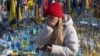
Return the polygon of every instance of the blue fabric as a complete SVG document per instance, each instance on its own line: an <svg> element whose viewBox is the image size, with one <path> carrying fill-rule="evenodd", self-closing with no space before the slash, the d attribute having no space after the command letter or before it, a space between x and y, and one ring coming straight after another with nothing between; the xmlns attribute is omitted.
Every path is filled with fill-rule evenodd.
<svg viewBox="0 0 100 56"><path fill-rule="evenodd" d="M83 10L84 9L84 6L83 5L84 5L83 0L78 5L76 0L71 0L71 3L70 4L71 4L71 7L74 13L75 12L75 13L81 13ZM77 5L81 8L77 8ZM76 4L77 4L77 5Z"/></svg>
<svg viewBox="0 0 100 56"><path fill-rule="evenodd" d="M38 0L37 3L39 7L40 8L42 4L42 0Z"/></svg>
<svg viewBox="0 0 100 56"><path fill-rule="evenodd" d="M22 5L22 4L21 0L17 0L17 7L21 7Z"/></svg>
<svg viewBox="0 0 100 56"><path fill-rule="evenodd" d="M8 33L6 37L7 39L5 40L10 41L11 41L11 35L9 34Z"/></svg>

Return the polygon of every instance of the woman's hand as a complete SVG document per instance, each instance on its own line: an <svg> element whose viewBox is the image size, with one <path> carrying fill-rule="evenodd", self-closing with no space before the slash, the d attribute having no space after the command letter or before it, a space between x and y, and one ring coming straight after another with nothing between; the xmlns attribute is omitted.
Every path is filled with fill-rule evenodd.
<svg viewBox="0 0 100 56"><path fill-rule="evenodd" d="M39 46L36 50L38 53L38 50L41 50L45 52L51 52L52 48L52 45L50 44L46 44L48 45L43 45Z"/></svg>

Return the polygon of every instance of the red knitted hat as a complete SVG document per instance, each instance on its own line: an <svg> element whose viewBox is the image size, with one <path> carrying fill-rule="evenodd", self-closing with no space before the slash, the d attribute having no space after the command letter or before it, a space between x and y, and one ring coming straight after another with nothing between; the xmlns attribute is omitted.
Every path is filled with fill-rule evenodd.
<svg viewBox="0 0 100 56"><path fill-rule="evenodd" d="M46 15L56 16L57 17L62 18L63 14L61 5L59 4L61 3L56 2L55 3L51 3L48 7L46 11Z"/></svg>

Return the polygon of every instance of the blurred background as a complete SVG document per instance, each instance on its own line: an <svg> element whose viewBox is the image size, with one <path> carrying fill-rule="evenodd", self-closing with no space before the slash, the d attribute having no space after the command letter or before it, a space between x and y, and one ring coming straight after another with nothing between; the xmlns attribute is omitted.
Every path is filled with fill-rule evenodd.
<svg viewBox="0 0 100 56"><path fill-rule="evenodd" d="M76 28L78 34L79 40L79 53L78 51L77 56L100 56L100 0L0 0L0 56L5 56L9 55L16 56L20 55L23 56L41 56L42 52L41 50L39 53L35 52L35 49L38 47L36 46L38 45L34 44L34 40L37 38L38 34L41 30L43 26L43 24L42 24L45 18L45 14L44 13L50 3L58 2L62 5L63 13L68 14L73 18L75 28Z"/></svg>

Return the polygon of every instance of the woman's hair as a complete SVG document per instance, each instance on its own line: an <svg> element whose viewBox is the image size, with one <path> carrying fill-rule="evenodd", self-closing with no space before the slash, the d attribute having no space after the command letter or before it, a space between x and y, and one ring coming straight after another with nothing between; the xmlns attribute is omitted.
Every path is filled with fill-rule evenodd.
<svg viewBox="0 0 100 56"><path fill-rule="evenodd" d="M53 34L49 42L51 44L56 43L60 45L63 43L63 27L62 22L62 18L59 18L57 23L55 27L54 28Z"/></svg>

